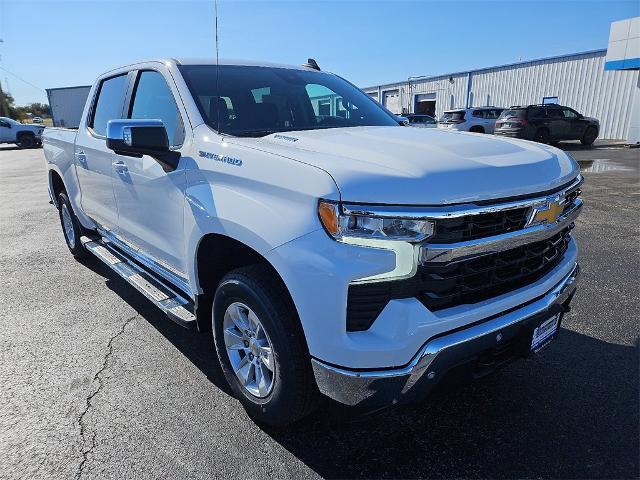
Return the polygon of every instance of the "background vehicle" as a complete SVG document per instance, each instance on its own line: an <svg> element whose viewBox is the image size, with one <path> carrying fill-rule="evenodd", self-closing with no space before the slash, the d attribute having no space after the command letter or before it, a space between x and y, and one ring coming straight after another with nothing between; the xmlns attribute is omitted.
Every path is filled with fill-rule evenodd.
<svg viewBox="0 0 640 480"><path fill-rule="evenodd" d="M437 122L434 118L429 115L423 114L411 114L406 116L410 126L425 128L437 128Z"/></svg>
<svg viewBox="0 0 640 480"><path fill-rule="evenodd" d="M586 117L570 108L558 105L531 105L522 107L511 107L503 111L496 123L495 134L517 138L532 140L542 143L549 143L564 140L580 140L583 145L592 145L599 135L599 121L594 118Z"/></svg>
<svg viewBox="0 0 640 480"><path fill-rule="evenodd" d="M284 426L312 411L318 391L342 403L370 408L417 400L428 394L452 370L468 369L476 378L538 350L554 338L573 295L578 274L577 247L570 233L581 210L579 166L571 156L552 147L477 135L456 135L435 129L400 128L396 119L370 97L340 77L311 68L240 62L165 60L130 65L100 75L91 91L78 130L51 128L44 135L50 194L58 210L65 240L74 257L93 253L179 325L211 332L224 377L251 416L262 422Z"/></svg>
<svg viewBox="0 0 640 480"><path fill-rule="evenodd" d="M41 146L41 137L45 127L40 125L26 125L6 117L0 117L0 144L5 143L10 143L15 144L22 148L29 148Z"/></svg>
<svg viewBox="0 0 640 480"><path fill-rule="evenodd" d="M503 109L495 107L479 107L477 108L472 108L452 110L444 112L441 118L438 122L438 128L442 128L479 133L493 133L495 124Z"/></svg>
<svg viewBox="0 0 640 480"><path fill-rule="evenodd" d="M43 121L42 117L36 116L35 115L32 119L32 123L37 124L42 124L43 122Z"/></svg>

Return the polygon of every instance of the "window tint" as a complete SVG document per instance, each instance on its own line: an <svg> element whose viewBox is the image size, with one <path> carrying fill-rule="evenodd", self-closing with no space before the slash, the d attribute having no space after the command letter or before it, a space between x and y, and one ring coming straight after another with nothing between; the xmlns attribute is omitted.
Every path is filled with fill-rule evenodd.
<svg viewBox="0 0 640 480"><path fill-rule="evenodd" d="M564 114L563 114L561 109L557 108L548 108L547 111L547 116L551 118L557 119L564 118Z"/></svg>
<svg viewBox="0 0 640 480"><path fill-rule="evenodd" d="M9 122L2 120L0 120L0 126L2 127L11 128L11 126Z"/></svg>
<svg viewBox="0 0 640 480"><path fill-rule="evenodd" d="M486 114L486 116L485 118L491 119L495 119L499 118L500 114L501 114L502 110L496 109L485 110Z"/></svg>
<svg viewBox="0 0 640 480"><path fill-rule="evenodd" d="M540 107L531 107L529 111L528 117L531 118L540 118L545 117L545 109Z"/></svg>
<svg viewBox="0 0 640 480"><path fill-rule="evenodd" d="M238 136L264 136L275 132L373 125L399 126L396 120L367 95L339 77L321 72L281 68L225 65L218 68L214 65L186 65L179 67L192 94L198 101L198 107L206 123L216 130Z"/></svg>
<svg viewBox="0 0 640 480"><path fill-rule="evenodd" d="M173 95L162 75L154 71L142 71L139 76L129 118L136 119L161 119L165 125L170 145L177 146L182 144L184 140L184 130L180 114L175 103Z"/></svg>
<svg viewBox="0 0 640 480"><path fill-rule="evenodd" d="M485 112L482 110L474 110L472 114L474 118L475 117L480 118L485 118Z"/></svg>
<svg viewBox="0 0 640 480"><path fill-rule="evenodd" d="M569 109L563 109L562 111L564 115L564 117L568 119L572 119L572 120L577 118L577 116L575 112Z"/></svg>
<svg viewBox="0 0 640 480"><path fill-rule="evenodd" d="M94 109L93 118L90 126L98 135L105 136L106 132L107 122L113 119L120 119L122 112L122 105L127 85L127 73L119 76L108 79L102 81L96 104Z"/></svg>

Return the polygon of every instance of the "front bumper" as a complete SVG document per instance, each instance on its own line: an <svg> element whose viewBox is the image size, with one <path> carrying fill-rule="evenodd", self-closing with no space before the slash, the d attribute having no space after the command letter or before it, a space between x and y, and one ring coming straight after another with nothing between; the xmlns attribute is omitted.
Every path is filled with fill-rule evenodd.
<svg viewBox="0 0 640 480"><path fill-rule="evenodd" d="M440 335L426 342L407 366L399 368L379 370L351 370L331 365L314 358L312 363L317 385L322 393L339 402L349 405L372 407L417 401L426 396L448 373L460 367L470 366L474 376L482 376L514 359L528 355L528 345L521 345L530 329L556 313L562 313L567 310L576 288L576 283L580 269L576 263L571 272L543 296L513 309L483 320L471 326ZM493 364L486 359L492 358Z"/></svg>

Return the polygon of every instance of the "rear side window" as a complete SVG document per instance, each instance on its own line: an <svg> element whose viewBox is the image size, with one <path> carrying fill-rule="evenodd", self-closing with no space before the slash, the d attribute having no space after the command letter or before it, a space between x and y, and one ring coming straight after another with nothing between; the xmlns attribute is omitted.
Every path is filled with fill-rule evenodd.
<svg viewBox="0 0 640 480"><path fill-rule="evenodd" d="M481 110L474 110L472 114L474 116L472 117L481 118L485 118L485 111Z"/></svg>
<svg viewBox="0 0 640 480"><path fill-rule="evenodd" d="M101 83L90 126L97 135L106 136L106 129L108 120L119 119L122 117L122 108L127 85L127 73L119 76L103 80Z"/></svg>
<svg viewBox="0 0 640 480"><path fill-rule="evenodd" d="M545 117L546 113L546 109L545 108L537 107L533 107L529 109L528 118L540 118Z"/></svg>
<svg viewBox="0 0 640 480"><path fill-rule="evenodd" d="M164 78L159 72L153 71L142 71L139 75L130 112L129 118L136 119L157 119L162 120L166 129L170 146L178 146L182 144L184 140L184 128L182 122L181 116L176 105L173 95Z"/></svg>

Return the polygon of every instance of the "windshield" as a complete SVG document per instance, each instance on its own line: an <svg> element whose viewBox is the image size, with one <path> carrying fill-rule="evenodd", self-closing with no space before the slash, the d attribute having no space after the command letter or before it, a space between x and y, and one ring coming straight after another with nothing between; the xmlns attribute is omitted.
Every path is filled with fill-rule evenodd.
<svg viewBox="0 0 640 480"><path fill-rule="evenodd" d="M216 80L216 65L188 65L179 67L206 123L217 131L237 136L261 137L276 132L361 126L398 126L398 122L367 95L346 81L332 74L284 68L224 65L219 66L219 78Z"/></svg>
<svg viewBox="0 0 640 480"><path fill-rule="evenodd" d="M506 118L516 118L521 117L524 112L524 109L507 109L502 112L499 118L503 119Z"/></svg>
<svg viewBox="0 0 640 480"><path fill-rule="evenodd" d="M440 120L440 122L456 121L463 120L464 120L465 115L465 111L456 111L454 112L444 112Z"/></svg>

